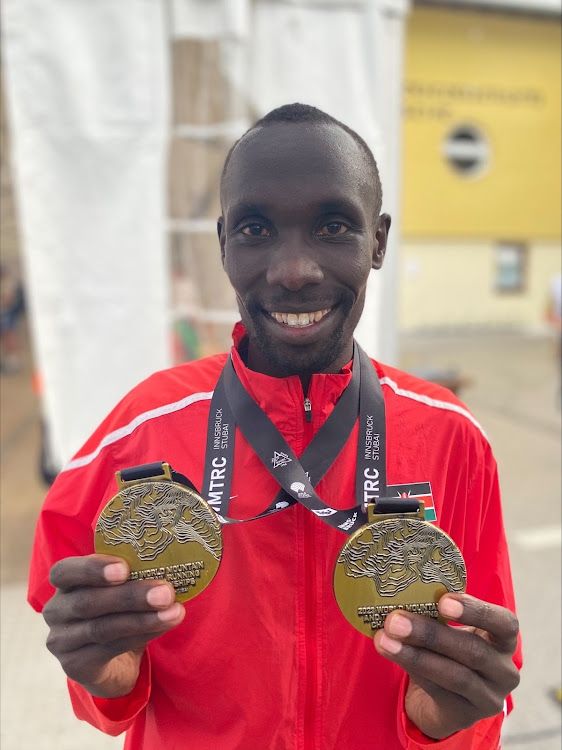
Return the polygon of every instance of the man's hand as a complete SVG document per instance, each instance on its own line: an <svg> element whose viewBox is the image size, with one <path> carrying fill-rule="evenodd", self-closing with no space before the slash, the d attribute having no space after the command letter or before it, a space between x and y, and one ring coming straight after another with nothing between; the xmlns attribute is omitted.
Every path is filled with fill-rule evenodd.
<svg viewBox="0 0 562 750"><path fill-rule="evenodd" d="M412 722L428 737L442 739L483 719L501 713L506 696L519 685L519 674L511 659L516 647L519 628L517 618L507 609L481 601L468 595L447 594L439 602L439 613L448 620L453 620L466 626L462 628L442 624L433 619L403 611L394 611L386 619L384 628L374 636L375 647L379 653L402 667L411 677L405 700L405 710Z"/></svg>
<svg viewBox="0 0 562 750"><path fill-rule="evenodd" d="M104 698L124 696L132 690L138 677L142 656L149 641L178 625L184 619L185 611L182 605L174 602L174 588L168 582L151 580L127 581L130 569L122 558L94 554L89 556L68 558L55 563L50 573L50 581L58 590L43 609L43 616L50 628L46 646L57 658L68 676L85 687L93 695Z"/></svg>

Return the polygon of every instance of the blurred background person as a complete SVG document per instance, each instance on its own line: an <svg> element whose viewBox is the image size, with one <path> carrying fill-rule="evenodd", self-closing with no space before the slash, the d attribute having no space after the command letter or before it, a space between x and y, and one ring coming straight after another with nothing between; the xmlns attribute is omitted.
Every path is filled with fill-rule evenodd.
<svg viewBox="0 0 562 750"><path fill-rule="evenodd" d="M19 322L24 310L24 304L23 287L20 279L11 266L3 263L0 266L0 341L1 349L0 364L2 372L9 373L15 373L21 369L22 361L22 345L19 330Z"/></svg>
<svg viewBox="0 0 562 750"><path fill-rule="evenodd" d="M549 287L549 296L547 314L547 318L558 340L558 354L560 354L560 336L562 329L562 274L559 273L552 278Z"/></svg>
<svg viewBox="0 0 562 750"><path fill-rule="evenodd" d="M558 273L551 281L550 288L550 300L548 318L552 324L555 331L559 334L562 329L562 274Z"/></svg>

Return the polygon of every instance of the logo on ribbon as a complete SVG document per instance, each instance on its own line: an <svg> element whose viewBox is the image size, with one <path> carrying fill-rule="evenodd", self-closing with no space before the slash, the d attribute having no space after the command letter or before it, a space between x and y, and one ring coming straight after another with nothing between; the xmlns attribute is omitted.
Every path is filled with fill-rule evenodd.
<svg viewBox="0 0 562 750"><path fill-rule="evenodd" d="M293 460L286 454L282 452L275 451L273 456L271 460L274 469L280 468L285 466Z"/></svg>
<svg viewBox="0 0 562 750"><path fill-rule="evenodd" d="M357 512L355 512L352 517L347 519L344 523L341 524L337 527L345 531L347 531L352 527L355 522L357 518Z"/></svg>
<svg viewBox="0 0 562 750"><path fill-rule="evenodd" d="M309 498L312 496L305 491L305 486L302 482L295 481L290 485L290 489L295 492L296 492L299 498Z"/></svg>

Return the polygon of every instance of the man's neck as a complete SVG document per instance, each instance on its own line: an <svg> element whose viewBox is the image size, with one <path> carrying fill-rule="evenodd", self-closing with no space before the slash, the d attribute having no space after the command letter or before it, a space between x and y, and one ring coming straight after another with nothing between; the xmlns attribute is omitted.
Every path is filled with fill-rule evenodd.
<svg viewBox="0 0 562 750"><path fill-rule="evenodd" d="M239 349L240 355L248 368L257 372L273 377L280 378L289 377L290 374L276 367L267 360L262 354L260 349L252 344L252 341L248 339L245 343L246 345ZM353 339L342 351L338 357L325 369L320 370L318 374L340 373L343 367L352 359L353 353ZM297 373L290 373L296 375L300 378L304 394L306 397L313 373L307 373L300 375Z"/></svg>

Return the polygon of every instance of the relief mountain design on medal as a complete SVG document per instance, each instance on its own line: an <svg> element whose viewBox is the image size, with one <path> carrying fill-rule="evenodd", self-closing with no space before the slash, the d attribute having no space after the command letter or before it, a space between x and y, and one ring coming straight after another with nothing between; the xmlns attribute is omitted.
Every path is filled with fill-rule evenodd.
<svg viewBox="0 0 562 750"><path fill-rule="evenodd" d="M373 581L380 597L394 597L414 583L441 583L450 591L463 591L466 584L466 575L463 560L460 552L449 538L424 522L396 518L367 527L364 532L370 532L371 540L364 540L365 533L342 550L338 562L343 563L345 574L353 578L369 577Z"/></svg>
<svg viewBox="0 0 562 750"><path fill-rule="evenodd" d="M154 482L130 487L120 493L122 508L107 508L98 520L97 529L107 545L129 544L133 547L139 559L143 561L152 561L161 555L172 542L186 543L196 542L211 554L216 560L220 560L222 549L222 541L219 529L209 522L209 512L196 495L178 489L172 484L164 482Z"/></svg>

